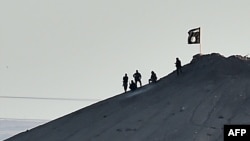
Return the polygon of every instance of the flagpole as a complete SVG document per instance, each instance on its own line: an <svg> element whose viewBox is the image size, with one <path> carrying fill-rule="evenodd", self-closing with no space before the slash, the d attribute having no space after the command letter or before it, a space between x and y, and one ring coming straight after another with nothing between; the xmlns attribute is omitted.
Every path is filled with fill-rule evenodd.
<svg viewBox="0 0 250 141"><path fill-rule="evenodd" d="M200 55L202 55L202 35L201 26L200 29Z"/></svg>
<svg viewBox="0 0 250 141"><path fill-rule="evenodd" d="M199 28L195 28L188 31L188 36L189 34L188 39L188 44L200 44L199 47L200 52L199 50L200 54L201 56L202 54L202 38L201 31L201 27L197 27Z"/></svg>

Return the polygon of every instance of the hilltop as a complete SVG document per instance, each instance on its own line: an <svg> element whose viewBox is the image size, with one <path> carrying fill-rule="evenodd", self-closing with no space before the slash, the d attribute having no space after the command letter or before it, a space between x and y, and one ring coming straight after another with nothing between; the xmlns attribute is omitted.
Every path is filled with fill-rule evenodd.
<svg viewBox="0 0 250 141"><path fill-rule="evenodd" d="M175 71L160 80L155 84L146 85L133 92L124 93L97 103L87 107L28 131L19 134L5 141L77 141L81 140L88 141L108 141L112 140L119 141L164 141L168 140L175 141L197 141L201 140L206 141L214 141L223 140L223 124L250 124L250 73L250 59L246 57L236 56L225 57L219 54L214 53L207 55L195 55L190 63L183 67L183 73L179 76L176 75Z"/></svg>

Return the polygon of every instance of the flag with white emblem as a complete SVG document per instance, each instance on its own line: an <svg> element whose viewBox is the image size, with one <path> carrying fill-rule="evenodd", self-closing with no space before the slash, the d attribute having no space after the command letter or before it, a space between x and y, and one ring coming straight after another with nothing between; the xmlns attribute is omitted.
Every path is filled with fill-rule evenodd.
<svg viewBox="0 0 250 141"><path fill-rule="evenodd" d="M196 29L192 29L188 31L188 35L189 33L188 38L188 44L200 44L200 28L194 28Z"/></svg>

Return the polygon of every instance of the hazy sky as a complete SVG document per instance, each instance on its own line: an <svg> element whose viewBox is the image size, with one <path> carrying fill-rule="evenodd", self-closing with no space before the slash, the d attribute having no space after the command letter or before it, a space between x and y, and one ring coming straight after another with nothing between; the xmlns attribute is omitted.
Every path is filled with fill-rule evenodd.
<svg viewBox="0 0 250 141"><path fill-rule="evenodd" d="M176 57L180 58L183 64L189 63L194 55L199 53L199 45L187 45L188 30L198 27L202 30L202 48L204 54L215 52L228 56L237 54L246 55L250 53L250 16L250 0L192 0L186 1L172 0L51 0L0 0L0 96L21 97L62 98L101 100L119 94L123 92L122 79L124 73L128 73L130 79L137 68L141 72L143 84L147 84L151 69L155 71L160 78L175 70L174 62ZM54 119L81 108L94 101L39 100L35 99L0 98L0 118Z"/></svg>

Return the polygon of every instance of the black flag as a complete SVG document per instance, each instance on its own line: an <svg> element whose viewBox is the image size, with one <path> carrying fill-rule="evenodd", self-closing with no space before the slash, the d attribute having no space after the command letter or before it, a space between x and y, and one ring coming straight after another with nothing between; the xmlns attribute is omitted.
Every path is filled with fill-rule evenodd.
<svg viewBox="0 0 250 141"><path fill-rule="evenodd" d="M188 37L188 44L200 44L200 28L194 28L196 29L192 29L188 31L189 36Z"/></svg>

